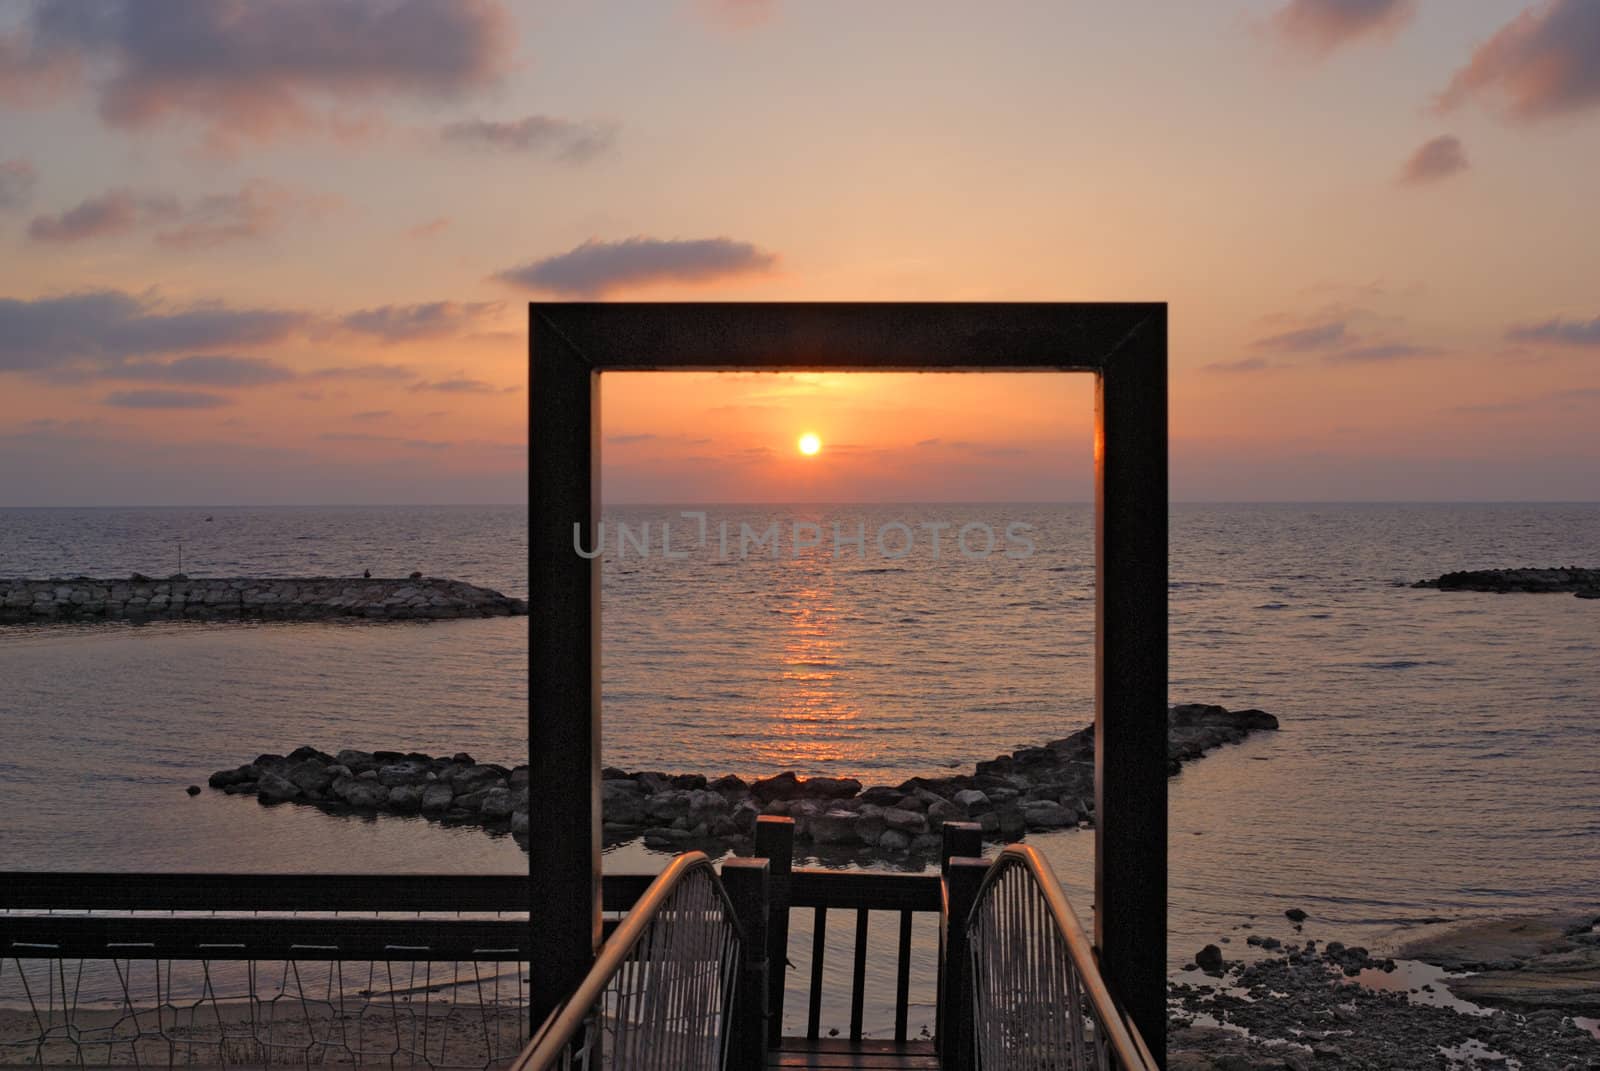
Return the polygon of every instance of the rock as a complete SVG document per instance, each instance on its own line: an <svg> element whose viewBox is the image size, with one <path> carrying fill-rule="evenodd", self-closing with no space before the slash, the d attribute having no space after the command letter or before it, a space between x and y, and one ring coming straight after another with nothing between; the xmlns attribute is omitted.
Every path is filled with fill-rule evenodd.
<svg viewBox="0 0 1600 1071"><path fill-rule="evenodd" d="M421 810L424 793L424 786L401 784L388 789L387 802L391 808L404 813L413 813Z"/></svg>
<svg viewBox="0 0 1600 1071"><path fill-rule="evenodd" d="M1195 955L1195 962L1200 969L1210 974L1220 974L1224 965L1223 953L1217 944L1208 944Z"/></svg>
<svg viewBox="0 0 1600 1071"><path fill-rule="evenodd" d="M517 810L512 813L510 826L512 834L519 834L524 835L528 833L529 829L529 813L525 810Z"/></svg>
<svg viewBox="0 0 1600 1071"><path fill-rule="evenodd" d="M810 834L813 841L822 844L854 843L858 838L857 830L860 820L858 813L842 810L832 810L812 817L809 823Z"/></svg>
<svg viewBox="0 0 1600 1071"><path fill-rule="evenodd" d="M989 796L981 790L975 789L967 789L956 792L952 799L953 803L959 807L968 815L980 814L990 809L992 805Z"/></svg>
<svg viewBox="0 0 1600 1071"><path fill-rule="evenodd" d="M1022 810L1027 829L1040 830L1058 829L1076 825L1077 815L1057 802L1049 800L1036 800L1024 804Z"/></svg>
<svg viewBox="0 0 1600 1071"><path fill-rule="evenodd" d="M1308 918L1308 913L1302 909L1296 908L1291 908L1284 912L1286 918L1295 923L1300 923Z"/></svg>
<svg viewBox="0 0 1600 1071"><path fill-rule="evenodd" d="M690 794L687 790L669 789L648 797L643 804L644 813L659 824L669 824L675 819L687 817L691 808Z"/></svg>
<svg viewBox="0 0 1600 1071"><path fill-rule="evenodd" d="M190 785L186 790L187 794L192 797L197 796L201 793L201 788L196 785Z"/></svg>
<svg viewBox="0 0 1600 1071"><path fill-rule="evenodd" d="M926 815L928 824L931 829L940 829L945 822L965 820L966 815L964 810L953 802L941 798L936 800L928 805Z"/></svg>
<svg viewBox="0 0 1600 1071"><path fill-rule="evenodd" d="M381 766L377 770L377 780L386 787L401 785L421 784L426 782L428 770L414 763L407 762Z"/></svg>
<svg viewBox="0 0 1600 1071"><path fill-rule="evenodd" d="M862 788L860 781L849 778L813 777L799 782L799 790L805 797L820 799L843 799L855 796Z"/></svg>
<svg viewBox="0 0 1600 1071"><path fill-rule="evenodd" d="M882 817L884 822L890 829L913 835L924 833L928 828L926 815L898 807L885 808Z"/></svg>
<svg viewBox="0 0 1600 1071"><path fill-rule="evenodd" d="M435 783L427 786L423 793L421 801L421 808L424 813L440 813L448 808L453 798L454 793L448 785L441 783Z"/></svg>
<svg viewBox="0 0 1600 1071"><path fill-rule="evenodd" d="M637 782L632 781L610 780L602 782L601 790L602 810L605 821L631 826L644 825L648 817L645 799Z"/></svg>
<svg viewBox="0 0 1600 1071"><path fill-rule="evenodd" d="M780 798L790 798L799 795L799 779L793 771L786 771L772 777L758 780L751 785L751 794L764 804Z"/></svg>
<svg viewBox="0 0 1600 1071"><path fill-rule="evenodd" d="M904 852L909 848L911 840L909 836L899 830L891 828L885 830L881 835L876 846L881 850L889 852Z"/></svg>
<svg viewBox="0 0 1600 1071"><path fill-rule="evenodd" d="M501 819L508 818L514 810L513 794L506 788L492 788L483 792L478 812L488 819Z"/></svg>
<svg viewBox="0 0 1600 1071"><path fill-rule="evenodd" d="M302 795L302 791L297 785L276 773L268 771L262 774L257 783L257 794L260 799L267 802L281 802L296 799Z"/></svg>
<svg viewBox="0 0 1600 1071"><path fill-rule="evenodd" d="M324 792L335 778L329 771L326 764L317 758L312 757L297 762L286 771L284 777L305 792Z"/></svg>

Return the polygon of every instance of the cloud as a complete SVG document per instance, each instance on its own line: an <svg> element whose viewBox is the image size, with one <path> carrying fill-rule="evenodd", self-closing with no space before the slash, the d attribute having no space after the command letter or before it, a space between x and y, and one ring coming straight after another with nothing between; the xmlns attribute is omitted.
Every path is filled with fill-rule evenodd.
<svg viewBox="0 0 1600 1071"><path fill-rule="evenodd" d="M1571 346L1588 347L1600 347L1600 315L1587 321L1556 318L1537 324L1513 326L1507 330L1506 337L1513 342L1548 343Z"/></svg>
<svg viewBox="0 0 1600 1071"><path fill-rule="evenodd" d="M106 366L134 357L245 347L278 342L304 327L310 319L304 313L267 308L233 308L215 303L173 308L148 295L137 297L117 291L103 290L32 300L0 299L0 371L43 371L66 367L79 360Z"/></svg>
<svg viewBox="0 0 1600 1071"><path fill-rule="evenodd" d="M208 409L231 405L231 400L223 396L204 392L153 389L115 392L104 398L103 404L117 407L147 409Z"/></svg>
<svg viewBox="0 0 1600 1071"><path fill-rule="evenodd" d="M1406 343L1381 343L1351 348L1328 354L1323 358L1326 364L1379 363L1410 358L1436 355L1439 351L1435 348Z"/></svg>
<svg viewBox="0 0 1600 1071"><path fill-rule="evenodd" d="M225 355L196 355L158 363L118 364L101 373L103 378L145 381L215 387L248 387L275 384L297 378L293 370L273 360L262 358Z"/></svg>
<svg viewBox="0 0 1600 1071"><path fill-rule="evenodd" d="M1221 362L1214 362L1203 366L1203 370L1210 371L1234 373L1242 373L1263 371L1278 367L1261 358L1246 358L1240 360Z"/></svg>
<svg viewBox="0 0 1600 1071"><path fill-rule="evenodd" d="M653 433L630 433L628 434L618 434L607 436L606 443L621 445L652 441L659 437Z"/></svg>
<svg viewBox="0 0 1600 1071"><path fill-rule="evenodd" d="M0 160L0 213L19 210L27 205L31 198L37 179L35 170L29 162L23 159Z"/></svg>
<svg viewBox="0 0 1600 1071"><path fill-rule="evenodd" d="M379 420L393 415L391 410L369 410L352 414L351 419L358 421L370 421Z"/></svg>
<svg viewBox="0 0 1600 1071"><path fill-rule="evenodd" d="M449 123L440 128L440 137L447 143L482 149L543 154L570 163L586 162L608 150L613 144L617 131L615 123L581 122L540 115L531 115L521 119L508 121L468 120Z"/></svg>
<svg viewBox="0 0 1600 1071"><path fill-rule="evenodd" d="M411 386L410 390L414 392L470 393L500 393L501 389L487 382L462 376L438 381L422 381Z"/></svg>
<svg viewBox="0 0 1600 1071"><path fill-rule="evenodd" d="M778 257L749 243L723 238L692 240L664 240L637 236L616 243L591 240L567 252L503 271L495 278L522 288L573 297L602 295L620 289L664 283L704 283L719 279L771 273Z"/></svg>
<svg viewBox="0 0 1600 1071"><path fill-rule="evenodd" d="M447 217L437 217L409 228L405 232L406 236L415 239L431 238L441 233L451 225L451 220Z"/></svg>
<svg viewBox="0 0 1600 1071"><path fill-rule="evenodd" d="M181 249L209 248L235 241L266 237L293 217L314 218L321 216L339 202L337 198L304 193L271 182L259 180L248 183L237 192L203 197L182 211L180 221L170 228L156 234L156 242L169 247Z"/></svg>
<svg viewBox="0 0 1600 1071"><path fill-rule="evenodd" d="M28 230L29 238L35 241L65 243L129 232L149 221L173 217L179 210L176 198L139 195L127 190L118 189L100 196L86 199L73 208L57 215L38 215L31 221Z"/></svg>
<svg viewBox="0 0 1600 1071"><path fill-rule="evenodd" d="M1323 323L1262 338L1252 343L1255 348L1292 352L1303 352L1336 346L1347 339L1347 324L1342 321L1330 321Z"/></svg>
<svg viewBox="0 0 1600 1071"><path fill-rule="evenodd" d="M143 227L165 226L154 235L157 243L176 249L196 249L265 236L293 215L316 216L328 209L337 199L308 195L264 180L247 183L239 192L206 196L186 206L172 195L140 194L120 188L86 200L58 216L40 215L31 222L28 235L35 241L70 242L128 232Z"/></svg>
<svg viewBox="0 0 1600 1071"><path fill-rule="evenodd" d="M172 118L198 119L213 144L226 147L240 139L264 141L283 133L349 122L338 107L399 94L449 100L493 83L508 67L514 34L503 4L496 0L272 0L161 0L157 4L138 0L35 0L24 24L0 39L0 88L8 89L14 102L31 103L47 99L75 81L92 82L102 119L113 126L141 127Z"/></svg>
<svg viewBox="0 0 1600 1071"><path fill-rule="evenodd" d="M1415 185L1433 183L1468 169L1469 163L1460 140L1453 135L1442 135L1424 142L1411 156L1402 169L1399 180L1402 184Z"/></svg>
<svg viewBox="0 0 1600 1071"><path fill-rule="evenodd" d="M443 450L451 448L454 444L446 441L423 440L361 433L330 432L319 435L319 440L329 442L349 442L392 445L397 445L412 449Z"/></svg>
<svg viewBox="0 0 1600 1071"><path fill-rule="evenodd" d="M1600 105L1600 5L1591 0L1552 0L1522 12L1476 50L1467 64L1457 72L1436 101L1441 112L1455 109L1470 99L1490 98L1514 121L1530 122L1571 114Z"/></svg>
<svg viewBox="0 0 1600 1071"><path fill-rule="evenodd" d="M391 364L368 364L362 365L327 367L306 373L304 379L348 379L393 381L412 378L416 374L414 369L408 366Z"/></svg>
<svg viewBox="0 0 1600 1071"><path fill-rule="evenodd" d="M1380 39L1390 37L1410 21L1416 9L1415 0L1291 0L1271 16L1270 29L1275 35L1294 48L1319 56L1365 38Z"/></svg>
<svg viewBox="0 0 1600 1071"><path fill-rule="evenodd" d="M443 301L413 305L394 305L362 310L344 316L340 322L347 329L374 336L388 343L434 338L461 333L484 315L501 309L500 303L462 303Z"/></svg>

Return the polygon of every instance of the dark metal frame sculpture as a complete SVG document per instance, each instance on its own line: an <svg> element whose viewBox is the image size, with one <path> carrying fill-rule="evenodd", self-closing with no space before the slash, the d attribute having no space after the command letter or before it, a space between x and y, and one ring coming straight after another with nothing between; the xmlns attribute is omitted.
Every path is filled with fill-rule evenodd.
<svg viewBox="0 0 1600 1071"><path fill-rule="evenodd" d="M600 564L574 552L574 530L593 548L600 515L600 384L606 371L1003 371L1086 372L1096 375L1096 943L1107 982L1156 1053L1164 1049L1166 948L1167 460L1167 309L1163 303L535 303L530 306L530 694L529 727L532 918L532 1021L539 1022L581 984L601 942Z"/></svg>

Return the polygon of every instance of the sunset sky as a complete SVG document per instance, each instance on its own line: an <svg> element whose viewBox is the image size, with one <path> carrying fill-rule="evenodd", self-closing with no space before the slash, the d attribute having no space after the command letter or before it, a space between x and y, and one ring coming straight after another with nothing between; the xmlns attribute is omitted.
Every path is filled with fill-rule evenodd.
<svg viewBox="0 0 1600 1071"><path fill-rule="evenodd" d="M1174 499L1600 499L1600 3L1585 0L1271 0L1052 2L341 0L0 0L0 505L517 502L525 497L527 300L1151 300L1171 303L1172 490ZM610 501L1082 499L1088 492L1090 384L1082 377L633 376L605 384L606 494ZM795 449L807 430L824 441L814 458Z"/></svg>

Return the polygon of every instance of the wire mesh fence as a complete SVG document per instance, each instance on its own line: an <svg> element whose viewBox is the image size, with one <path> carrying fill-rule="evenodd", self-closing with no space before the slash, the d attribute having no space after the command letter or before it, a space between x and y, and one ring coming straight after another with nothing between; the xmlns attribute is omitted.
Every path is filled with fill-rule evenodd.
<svg viewBox="0 0 1600 1071"><path fill-rule="evenodd" d="M218 914L88 912L49 913L0 912L5 954L0 960L0 1065L184 1067L316 1065L462 1069L507 1066L528 1038L528 967L523 949L470 940L483 935L481 922L453 917L355 918L286 912L235 917ZM197 938L181 942L162 935L175 931ZM372 942L373 922L379 922L383 945ZM503 923L527 930L527 916ZM262 940L259 933L282 934L278 941ZM270 958L253 950L272 946Z"/></svg>
<svg viewBox="0 0 1600 1071"><path fill-rule="evenodd" d="M528 1059L518 1070L625 1068L646 1071L712 1071L724 1066L739 966L740 932L715 871L702 854L681 855L634 908L569 1008L558 1014L532 1046Z"/></svg>

